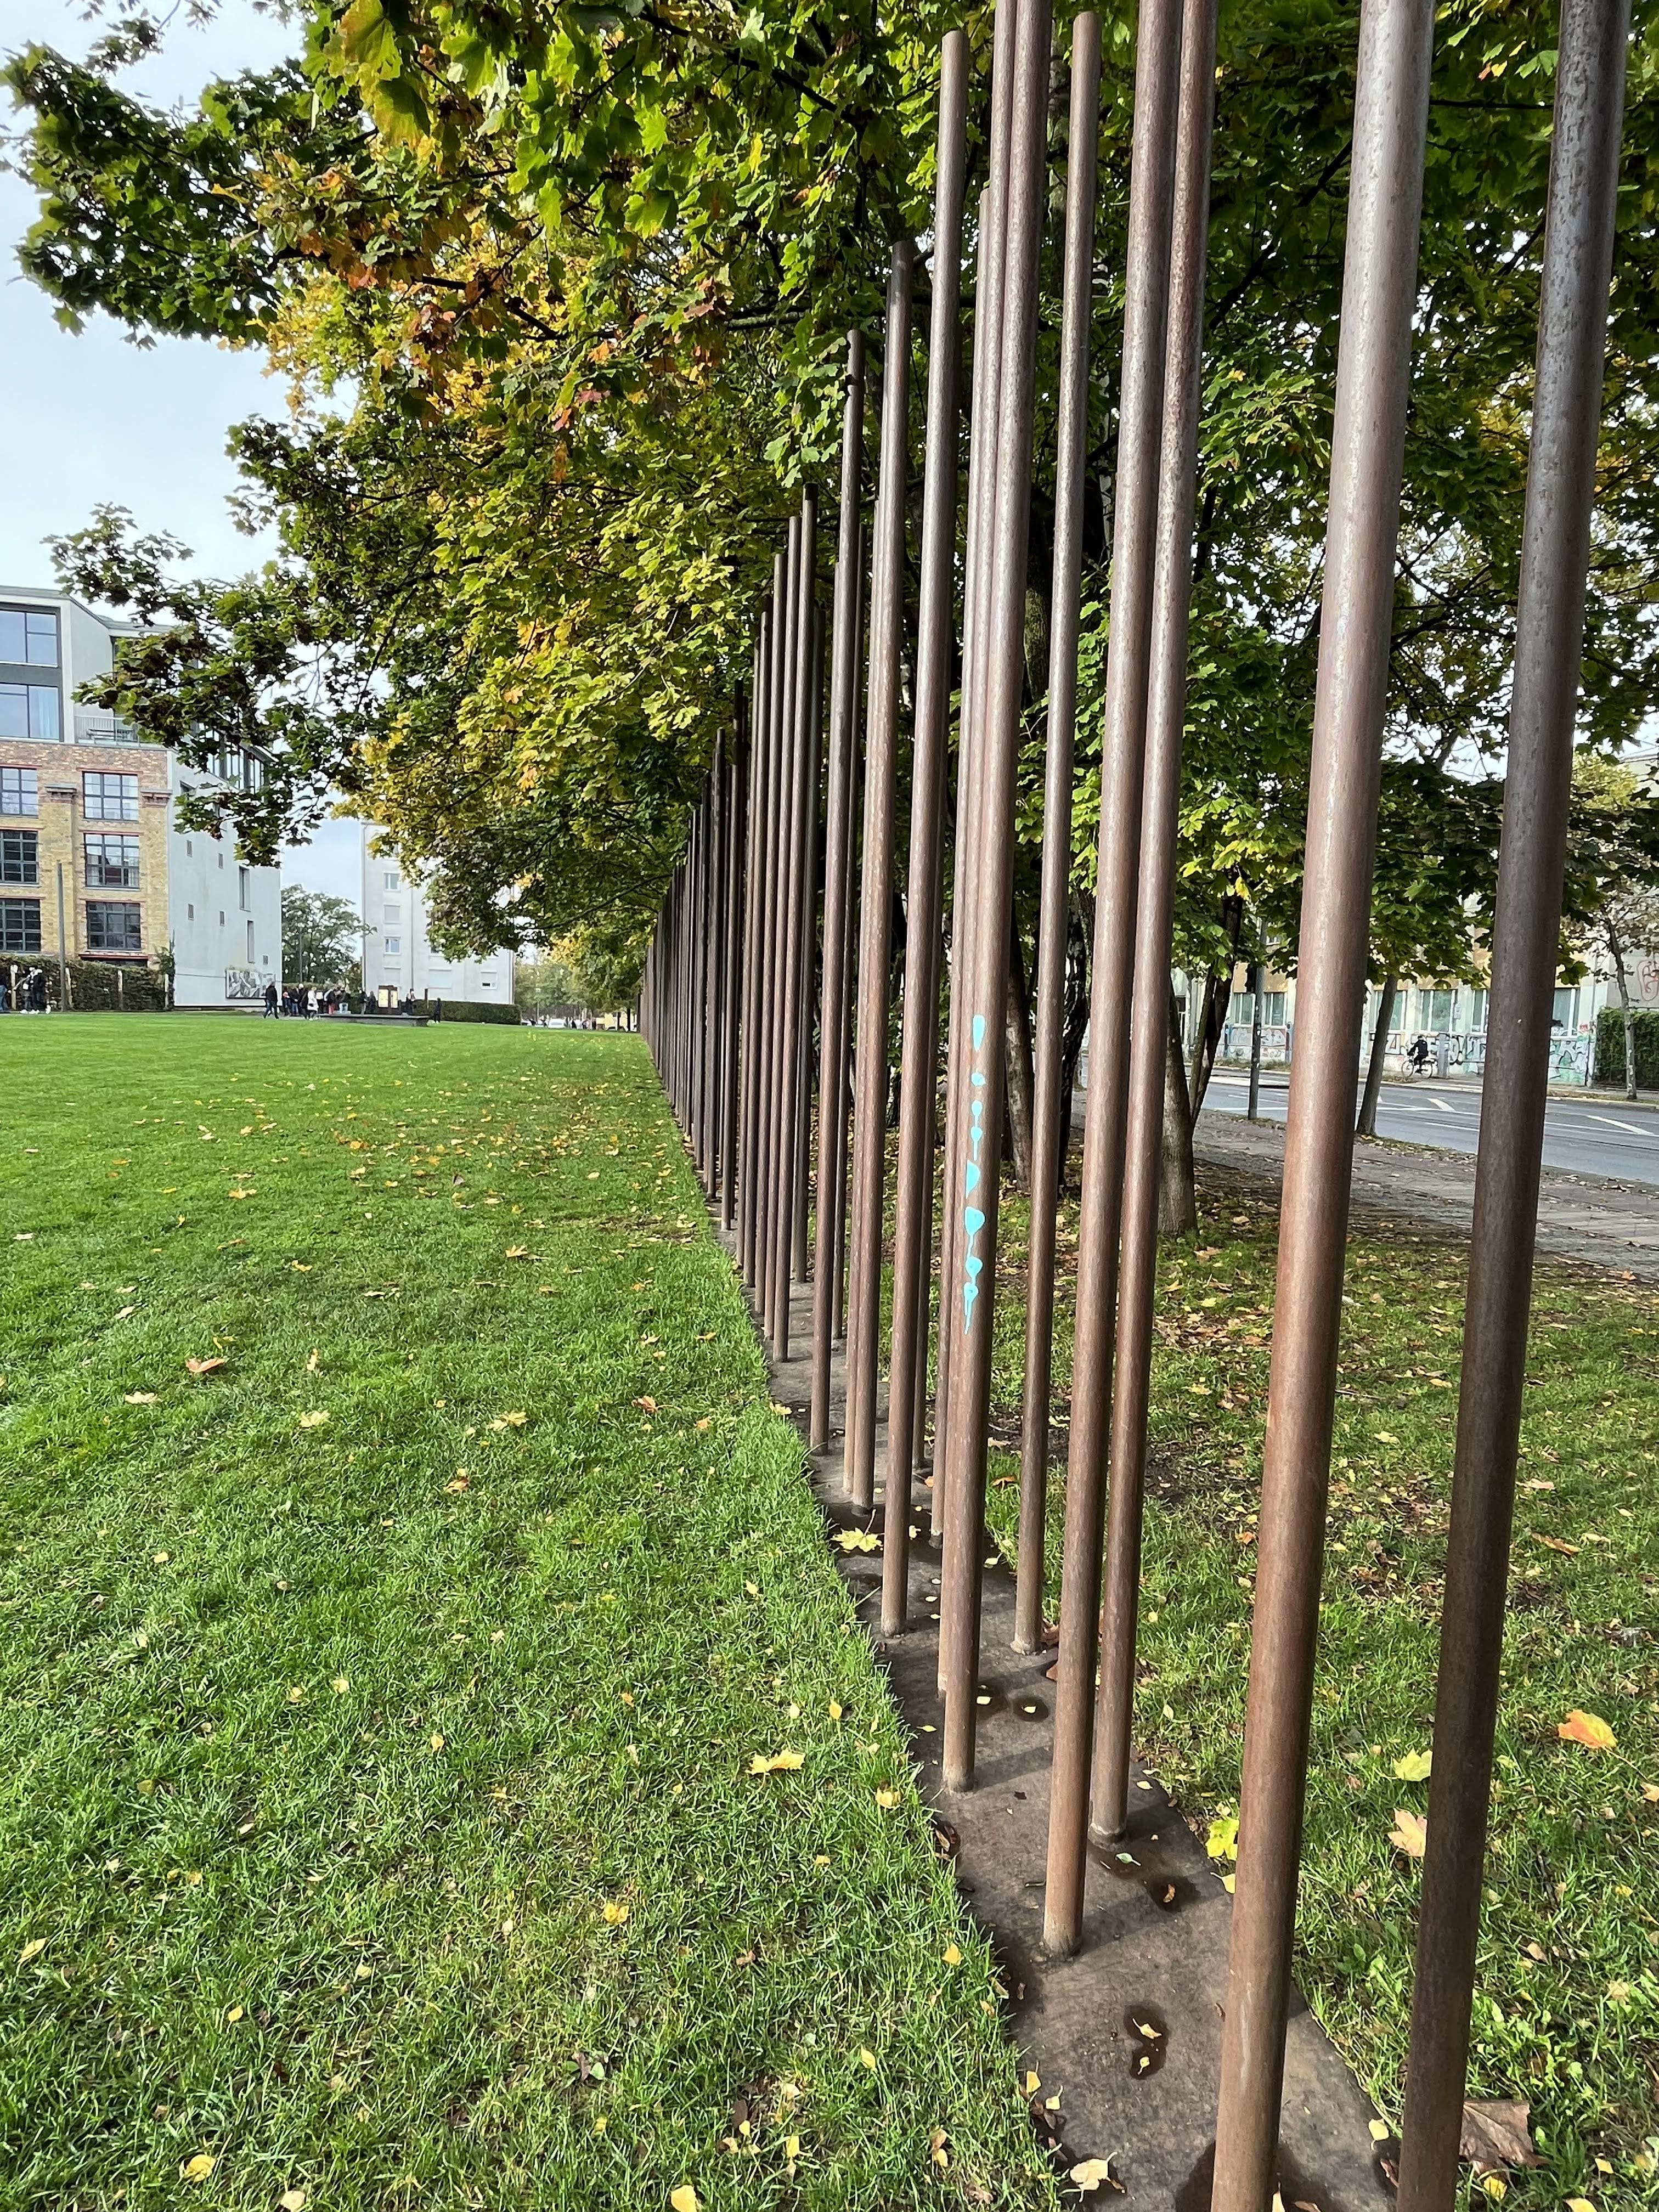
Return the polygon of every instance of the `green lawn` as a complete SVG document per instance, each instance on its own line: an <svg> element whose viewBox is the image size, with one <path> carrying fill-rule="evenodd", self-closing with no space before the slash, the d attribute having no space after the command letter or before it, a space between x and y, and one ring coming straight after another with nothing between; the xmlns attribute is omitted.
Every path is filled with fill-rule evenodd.
<svg viewBox="0 0 1659 2212"><path fill-rule="evenodd" d="M706 2207L1052 2203L996 2014L992 1961L965 1922L908 1780L902 1735L822 1542L793 1431L768 1407L762 1361L638 1040L456 1026L416 1032L194 1018L67 1018L0 1022L3 1518L0 1607L0 2205L16 2207L504 2205L662 2207L689 2185ZM1622 1820L1602 1832L1589 1809L1595 1871L1635 1854ZM1626 1753L1574 1790L1625 1790Z"/></svg>
<svg viewBox="0 0 1659 2212"><path fill-rule="evenodd" d="M1530 2100L1543 2167L1509 2178L1510 2207L1556 2207L1580 2194L1601 2212L1659 2203L1659 1301L1650 1286L1545 1262L1537 1277L1470 2094ZM1461 1244L1370 1221L1352 1237L1296 1966L1302 1988L1383 2110L1399 2118L1420 1865L1390 1844L1398 1810L1424 1812L1428 1784L1401 1781L1395 1764L1428 1749L1460 1353L1465 1255ZM1201 1188L1201 1238L1166 1255L1161 1266L1137 1717L1139 1745L1197 1823L1236 1812L1275 1263L1275 1209L1261 1189L1216 1174ZM1017 1421L1023 1370L1022 1206L1010 1205L998 1313L997 1415ZM1059 1420L1069 1379L1076 1203L1064 1209L1055 1369ZM992 1524L1012 1551L1018 1520L1017 1457L993 1457ZM1607 1720L1617 1747L1584 1749L1556 1732L1575 1708ZM1056 1602L1064 1469L1053 1483L1048 1553L1051 1605Z"/></svg>

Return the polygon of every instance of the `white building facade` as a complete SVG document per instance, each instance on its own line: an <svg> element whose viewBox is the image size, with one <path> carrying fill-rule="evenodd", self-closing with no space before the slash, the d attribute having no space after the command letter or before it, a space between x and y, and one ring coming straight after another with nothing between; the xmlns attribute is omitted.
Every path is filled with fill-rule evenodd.
<svg viewBox="0 0 1659 2212"><path fill-rule="evenodd" d="M373 824L363 824L362 839L364 989L384 1004L398 1004L405 1000L510 1006L514 1001L515 958L509 950L483 957L452 960L434 948L428 933L426 902L418 886L404 872L395 854L374 849L386 834Z"/></svg>
<svg viewBox="0 0 1659 2212"><path fill-rule="evenodd" d="M172 749L144 743L118 718L76 702L76 690L111 669L119 641L132 631L68 596L35 587L0 586L0 962L9 966L70 960L153 969L173 963L175 1006L257 1008L266 981L281 974L280 872L240 864L232 838L181 829L176 803L188 788L228 781L256 788L262 767L252 755L227 751L208 775L184 768Z"/></svg>

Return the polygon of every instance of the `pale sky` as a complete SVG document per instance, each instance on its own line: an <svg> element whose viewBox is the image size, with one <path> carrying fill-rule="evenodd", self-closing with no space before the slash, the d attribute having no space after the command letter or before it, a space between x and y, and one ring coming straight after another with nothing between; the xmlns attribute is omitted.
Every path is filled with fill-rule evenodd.
<svg viewBox="0 0 1659 2212"><path fill-rule="evenodd" d="M225 503L236 479L224 447L229 426L254 414L281 415L287 401L283 386L267 375L262 354L234 352L210 343L161 338L148 349L132 346L118 324L95 314L77 336L57 326L51 301L16 270L15 248L36 216L33 195L20 179L0 174L0 417L8 424L6 483L0 506L0 584L51 586L54 580L42 538L82 527L103 501L127 507L142 529L167 531L192 549L195 574L229 578L256 566L272 549L235 531ZM125 88L158 105L193 98L211 78L269 66L291 49L297 35L242 0L223 0L219 16L204 27L175 27L161 52L125 75ZM0 0L0 52L34 41L82 56L98 31L81 20L80 0ZM356 826L340 822L285 858L283 878L359 902Z"/></svg>

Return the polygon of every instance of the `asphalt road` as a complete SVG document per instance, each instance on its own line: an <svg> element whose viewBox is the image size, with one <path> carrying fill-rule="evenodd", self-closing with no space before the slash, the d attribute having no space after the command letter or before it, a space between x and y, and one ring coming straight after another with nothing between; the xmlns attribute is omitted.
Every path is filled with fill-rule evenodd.
<svg viewBox="0 0 1659 2212"><path fill-rule="evenodd" d="M1583 1100L1552 1098L1547 1108L1543 1159L1545 1169L1577 1176L1659 1187L1659 1113L1643 1104L1633 1108L1622 1099L1592 1093ZM1477 1148L1481 1099L1477 1084L1425 1080L1382 1086L1376 1124L1378 1137L1473 1155ZM1221 1069L1211 1079L1202 1114L1244 1117L1248 1102L1248 1078ZM1286 1110L1287 1076L1277 1070L1261 1082L1261 1112L1263 1120L1283 1122Z"/></svg>

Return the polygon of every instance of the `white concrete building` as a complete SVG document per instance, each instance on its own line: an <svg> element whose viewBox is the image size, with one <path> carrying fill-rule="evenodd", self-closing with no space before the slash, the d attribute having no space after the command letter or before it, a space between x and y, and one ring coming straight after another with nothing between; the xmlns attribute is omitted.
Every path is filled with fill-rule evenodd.
<svg viewBox="0 0 1659 2212"><path fill-rule="evenodd" d="M257 787L260 762L237 750L222 755L211 775L185 769L170 749L139 741L128 724L74 699L80 685L110 669L120 639L133 630L62 593L31 586L0 586L0 963L55 962L61 948L71 960L149 969L173 961L173 1002L179 1006L257 1006L266 981L281 975L279 871L241 866L231 839L181 829L176 803L187 788L222 780Z"/></svg>
<svg viewBox="0 0 1659 2212"><path fill-rule="evenodd" d="M418 886L405 875L396 854L373 849L385 833L371 823L362 825L363 975L365 989L387 1005L406 999L501 1005L513 1004L516 962L511 951L498 951L483 959L449 960L432 945L427 930L427 905Z"/></svg>

